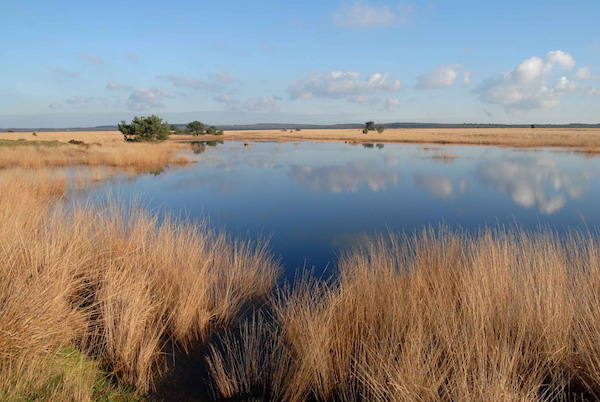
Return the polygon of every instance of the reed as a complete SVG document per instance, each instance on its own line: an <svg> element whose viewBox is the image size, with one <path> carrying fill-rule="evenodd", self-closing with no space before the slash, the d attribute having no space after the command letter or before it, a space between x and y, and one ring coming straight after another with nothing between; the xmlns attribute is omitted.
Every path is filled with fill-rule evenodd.
<svg viewBox="0 0 600 402"><path fill-rule="evenodd" d="M551 232L534 234L516 230L486 230L476 235L431 229L411 237L391 235L371 239L344 255L339 262L340 276L332 284L305 280L291 292L282 292L272 300L273 317L259 316L243 325L241 332L231 331L221 338L208 357L217 396L266 395L268 400L371 400L375 401L492 400L535 401L597 399L600 395L600 309L600 250L598 240L589 234L574 233L562 238Z"/></svg>
<svg viewBox="0 0 600 402"><path fill-rule="evenodd" d="M17 170L0 174L0 331L0 400L24 399L89 400L93 398L95 376L67 375L73 371L59 370L61 351L72 348L83 353L84 366L96 365L122 384L132 387L140 395L148 391L165 370L166 343L174 343L184 349L205 341L210 331L228 325L244 304L265 296L274 284L279 269L263 244L250 244L230 239L203 226L151 214L141 208L110 203L101 206L63 204L62 195L69 184L66 177L45 171L37 172Z"/></svg>

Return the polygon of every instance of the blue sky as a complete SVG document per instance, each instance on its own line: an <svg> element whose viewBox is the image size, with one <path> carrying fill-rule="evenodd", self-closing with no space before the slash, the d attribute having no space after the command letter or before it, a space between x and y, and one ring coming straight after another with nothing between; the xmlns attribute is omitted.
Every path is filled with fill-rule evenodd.
<svg viewBox="0 0 600 402"><path fill-rule="evenodd" d="M365 121L484 122L529 123L600 122L600 2L539 0L494 2L450 0L401 2L393 1L151 1L4 1L0 6L3 23L0 38L0 127L79 126L110 124L133 115L156 113L177 124L197 118L214 124L268 122L332 123Z"/></svg>

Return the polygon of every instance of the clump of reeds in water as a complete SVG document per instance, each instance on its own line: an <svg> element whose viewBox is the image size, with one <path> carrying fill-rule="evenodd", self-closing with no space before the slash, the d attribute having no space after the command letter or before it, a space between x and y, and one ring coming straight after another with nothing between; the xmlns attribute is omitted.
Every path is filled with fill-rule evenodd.
<svg viewBox="0 0 600 402"><path fill-rule="evenodd" d="M165 343L174 343L183 349L205 341L210 330L228 325L244 304L265 296L275 283L278 268L263 244L255 245L231 240L204 227L167 218L162 219L141 209L120 207L117 203L101 206L61 206L60 199L67 185L67 177L41 172L16 171L0 175L0 399L90 400L94 397L95 375L80 378L64 367L65 362L86 370L104 370L120 384L126 384L137 394L147 393L165 368Z"/></svg>
<svg viewBox="0 0 600 402"><path fill-rule="evenodd" d="M595 400L600 398L600 250L598 240L590 234L574 233L562 237L550 232L534 234L516 230L490 230L474 235L441 230L426 230L412 237L390 235L372 239L344 255L339 263L340 277L330 284L307 279L290 292L281 292L273 300L272 315L259 315L222 337L219 345L212 348L209 358L216 397L230 397L243 395L264 396L269 400L302 401L306 400L433 401L506 401Z"/></svg>

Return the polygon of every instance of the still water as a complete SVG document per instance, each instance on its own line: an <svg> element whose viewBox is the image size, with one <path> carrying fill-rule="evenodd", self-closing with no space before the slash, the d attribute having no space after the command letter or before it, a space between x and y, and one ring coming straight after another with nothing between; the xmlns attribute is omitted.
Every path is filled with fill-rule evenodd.
<svg viewBox="0 0 600 402"><path fill-rule="evenodd" d="M365 234L381 233L389 230L411 232L428 225L443 225L473 230L486 226L515 225L535 229L545 225L561 232L570 228L583 228L595 231L600 227L600 158L553 149L533 150L470 146L432 146L397 144L377 144L355 145L340 143L253 143L229 142L221 144L196 144L193 150L198 162L183 168L169 169L157 175L142 175L126 180L113 180L96 189L94 196L117 195L121 198L138 200L156 210L195 220L207 220L212 226L245 239L269 238L272 250L281 260L289 275L300 267L315 267L317 271L329 270L340 251Z"/></svg>

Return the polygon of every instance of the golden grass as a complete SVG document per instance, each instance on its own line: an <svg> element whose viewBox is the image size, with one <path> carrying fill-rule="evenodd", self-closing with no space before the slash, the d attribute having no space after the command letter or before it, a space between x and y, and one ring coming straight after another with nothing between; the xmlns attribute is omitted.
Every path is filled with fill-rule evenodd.
<svg viewBox="0 0 600 402"><path fill-rule="evenodd" d="M600 129L524 128L470 128L466 129L442 128L440 129L387 129L382 133L372 132L364 135L360 129L315 129L290 132L283 132L279 130L251 130L227 131L217 139L245 141L251 140L262 141L270 140L279 141L296 141L300 140L321 141L343 141L355 143L406 143L429 144L482 145L491 145L515 147L556 147L573 148L583 152L594 153L600 152ZM183 139L183 136L173 136L174 140ZM203 136L203 139L213 139L218 137Z"/></svg>
<svg viewBox="0 0 600 402"><path fill-rule="evenodd" d="M209 359L217 395L227 397L242 395L266 395L269 400L479 401L597 400L600 396L600 252L598 240L588 235L574 234L562 240L552 233L537 235L516 231L486 231L476 236L429 230L410 238L387 236L368 241L340 259L340 281L329 285L307 279L291 293L282 293L273 300L273 316L258 316L241 327L239 333L231 332L223 337L220 346L214 346Z"/></svg>
<svg viewBox="0 0 600 402"><path fill-rule="evenodd" d="M0 173L0 339L0 399L92 400L94 376L70 376L57 368L56 357L62 350L74 346L96 361L121 383L132 386L140 394L150 389L165 367L165 343L174 343L184 348L205 340L210 330L227 325L245 303L264 296L273 286L278 269L262 244L254 245L230 240L205 228L167 218L161 219L138 208L125 208L110 204L100 208L64 205L59 201L69 184L65 176L41 171L10 170Z"/></svg>
<svg viewBox="0 0 600 402"><path fill-rule="evenodd" d="M136 172L151 172L160 170L170 165L184 164L190 162L186 157L178 154L184 146L173 143L154 144L142 143L129 143L121 142L115 144L83 146L73 145L53 146L55 147L34 146L0 147L0 168L12 168L17 167L37 169L51 167L63 167L71 165L100 166L115 167Z"/></svg>

